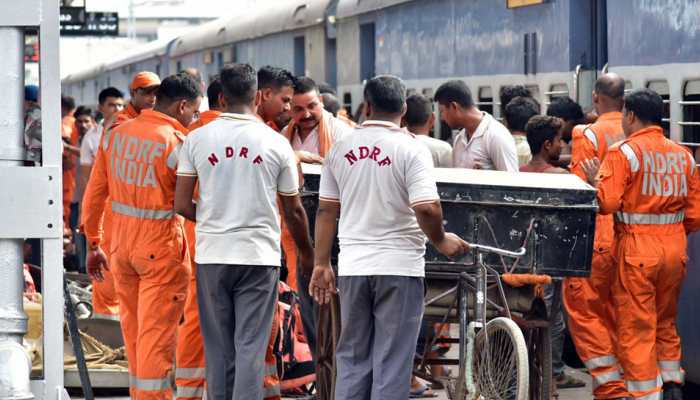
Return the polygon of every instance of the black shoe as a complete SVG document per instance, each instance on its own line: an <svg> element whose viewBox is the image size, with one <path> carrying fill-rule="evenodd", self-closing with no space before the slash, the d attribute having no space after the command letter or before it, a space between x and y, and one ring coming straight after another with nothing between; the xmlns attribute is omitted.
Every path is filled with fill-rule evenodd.
<svg viewBox="0 0 700 400"><path fill-rule="evenodd" d="M673 382L668 382L663 384L663 400L683 400L683 394L682 389L680 384Z"/></svg>

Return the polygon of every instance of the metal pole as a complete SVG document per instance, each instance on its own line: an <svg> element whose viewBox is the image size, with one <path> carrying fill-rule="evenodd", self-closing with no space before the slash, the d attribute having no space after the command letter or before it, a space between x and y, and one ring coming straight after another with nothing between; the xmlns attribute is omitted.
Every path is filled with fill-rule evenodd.
<svg viewBox="0 0 700 400"><path fill-rule="evenodd" d="M0 399L32 399L33 395L30 390L30 380L31 364L28 356L22 345L22 340L27 331L27 317L23 308L23 292L24 288L23 269L23 239L0 239ZM3 115L0 121L0 168L21 165L24 151L23 121L24 77L24 62L23 58L24 38L23 29L2 27L0 31L0 46L4 51L4 56L0 60L0 85L5 93L0 98L0 109Z"/></svg>

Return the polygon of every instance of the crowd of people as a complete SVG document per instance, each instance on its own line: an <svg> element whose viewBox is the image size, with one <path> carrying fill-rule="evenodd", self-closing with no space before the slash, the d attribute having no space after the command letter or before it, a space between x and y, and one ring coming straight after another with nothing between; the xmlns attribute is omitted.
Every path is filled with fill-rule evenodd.
<svg viewBox="0 0 700 400"><path fill-rule="evenodd" d="M593 378L594 398L681 399L680 339L675 329L676 307L686 261L686 234L700 228L700 182L691 153L664 137L661 125L663 102L655 92L644 88L625 95L623 78L613 73L602 75L595 84L592 110L586 114L570 97L555 98L545 111L524 85L507 86L499 91L502 121L478 108L467 85L458 79L443 83L431 99L419 94L408 94L401 78L380 75L365 82L363 105L354 118L340 105L332 87L269 65L256 71L246 64L228 64L208 86L193 68L163 79L151 72L136 73L129 87L129 98L113 86L100 91L97 109L76 105L69 96L62 99L64 213L67 265L89 273L93 280L93 317L120 320L129 361L130 391L133 398L172 398L174 377L178 399L223 399L274 399L280 396L273 325L277 319L278 282L281 278L299 295L304 338L315 358L317 308L339 295L342 329L336 352L336 399L397 399L430 394L430 387L411 377L416 347L426 333L443 328L422 323L424 291L424 256L426 240L450 258L469 251L469 243L443 229L442 212L432 168L488 169L511 172L575 174L598 189L599 205L590 278L568 278L549 286L544 296L552 314L553 374L559 389L584 385L565 373L561 353L567 324L579 355ZM322 164L319 207L315 221L315 243L299 194L302 163ZM27 150L40 155L41 136L37 87L25 88ZM451 133L435 139L436 109ZM341 243L336 272L331 266L331 249L336 235ZM563 292L564 309L552 301L557 291Z"/></svg>

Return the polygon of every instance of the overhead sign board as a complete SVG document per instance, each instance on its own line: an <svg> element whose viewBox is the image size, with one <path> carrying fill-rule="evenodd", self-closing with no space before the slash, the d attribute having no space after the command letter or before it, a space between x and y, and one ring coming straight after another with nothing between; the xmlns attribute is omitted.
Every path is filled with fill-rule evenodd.
<svg viewBox="0 0 700 400"><path fill-rule="evenodd" d="M507 7L510 8L515 8L533 5L545 3L545 0L506 0L507 2Z"/></svg>
<svg viewBox="0 0 700 400"><path fill-rule="evenodd" d="M119 17L117 12L83 12L82 14L76 13L72 10L64 14L63 9L73 7L62 7L61 18L61 27L60 31L61 35L70 36L118 36L119 32Z"/></svg>

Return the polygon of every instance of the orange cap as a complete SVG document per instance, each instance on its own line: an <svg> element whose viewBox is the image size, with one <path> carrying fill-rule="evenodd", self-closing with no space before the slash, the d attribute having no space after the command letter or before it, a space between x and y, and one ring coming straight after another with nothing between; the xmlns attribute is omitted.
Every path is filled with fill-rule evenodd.
<svg viewBox="0 0 700 400"><path fill-rule="evenodd" d="M141 88L143 88L160 85L161 82L159 77L154 73L147 71L138 72L134 77L130 86L130 90L135 90Z"/></svg>

